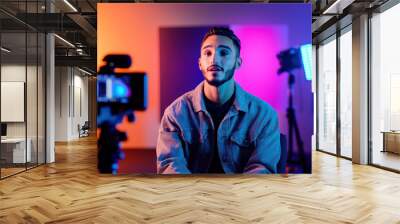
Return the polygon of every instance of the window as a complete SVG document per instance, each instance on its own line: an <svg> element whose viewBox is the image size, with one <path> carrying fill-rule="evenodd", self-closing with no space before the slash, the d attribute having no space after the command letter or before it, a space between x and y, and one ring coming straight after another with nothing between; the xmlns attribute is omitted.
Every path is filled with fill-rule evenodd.
<svg viewBox="0 0 400 224"><path fill-rule="evenodd" d="M397 170L400 170L400 102L399 98L400 94L400 65L399 60L400 44L399 46L400 34L397 29L400 18L400 4L399 4L379 14L375 14L371 19L371 78L371 90L370 109L371 123L372 152L371 156L373 164Z"/></svg>
<svg viewBox="0 0 400 224"><path fill-rule="evenodd" d="M340 110L340 154L345 157L352 158L352 35L351 26L343 31L339 39L340 47Z"/></svg>
<svg viewBox="0 0 400 224"><path fill-rule="evenodd" d="M318 93L318 142L318 149L324 151L332 153L336 153L336 91L336 75L337 77L336 68L336 40L334 35L330 41L321 44L318 48Z"/></svg>

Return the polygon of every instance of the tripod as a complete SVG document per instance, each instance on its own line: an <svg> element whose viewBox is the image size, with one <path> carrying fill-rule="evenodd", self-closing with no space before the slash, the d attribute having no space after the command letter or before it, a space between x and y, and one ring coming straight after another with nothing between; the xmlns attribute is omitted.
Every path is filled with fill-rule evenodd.
<svg viewBox="0 0 400 224"><path fill-rule="evenodd" d="M295 77L292 71L288 71L289 76L288 80L289 94L289 104L287 110L287 114L289 133L288 138L289 136L288 153L288 161L290 162L294 162L292 156L293 158L293 150L294 152L293 143L293 137L297 138L296 139L297 148L299 153L299 159L303 169L303 171L307 173L310 172L310 168L307 166L307 162L305 160L303 141L302 142L297 122L295 112L295 110L293 106L293 88L295 81ZM293 131L295 132L295 136L293 135Z"/></svg>
<svg viewBox="0 0 400 224"><path fill-rule="evenodd" d="M115 126L122 120L125 115L128 116L128 122L133 123L135 119L134 113L130 110L121 113L115 112L113 114L105 113L100 108L99 112L98 127L100 130L100 135L97 141L98 145L98 169L100 173L108 173L117 174L118 168L118 161L125 158L123 151L121 149L121 142L127 140L127 136L126 132L121 132L117 130Z"/></svg>

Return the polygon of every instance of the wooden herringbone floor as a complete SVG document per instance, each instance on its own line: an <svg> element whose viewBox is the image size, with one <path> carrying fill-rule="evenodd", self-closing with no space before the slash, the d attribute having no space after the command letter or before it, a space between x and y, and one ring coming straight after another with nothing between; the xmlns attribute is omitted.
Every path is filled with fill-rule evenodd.
<svg viewBox="0 0 400 224"><path fill-rule="evenodd" d="M274 176L246 176L242 175L225 177L197 176L190 177L162 176L120 176L98 175L96 168L96 146L94 138L86 138L80 141L57 145L56 152L57 163L40 167L0 181L0 223L173 223L351 223L400 223L400 175L368 166L352 165L350 161L336 158L316 151L313 155L313 175L292 175L288 177Z"/></svg>

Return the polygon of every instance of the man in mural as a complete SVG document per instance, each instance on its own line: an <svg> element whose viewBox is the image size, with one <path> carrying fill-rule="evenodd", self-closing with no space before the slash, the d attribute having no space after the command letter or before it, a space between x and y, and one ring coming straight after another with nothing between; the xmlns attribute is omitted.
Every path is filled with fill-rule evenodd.
<svg viewBox="0 0 400 224"><path fill-rule="evenodd" d="M240 67L242 63L240 55L240 41L230 28L214 27L209 30L203 38L200 51L199 67L205 79L193 90L181 96L165 109L161 122L157 145L157 173L169 174L212 173L276 173L280 154L280 133L276 111L268 104L260 99L246 92L237 84L233 78L236 69Z"/></svg>

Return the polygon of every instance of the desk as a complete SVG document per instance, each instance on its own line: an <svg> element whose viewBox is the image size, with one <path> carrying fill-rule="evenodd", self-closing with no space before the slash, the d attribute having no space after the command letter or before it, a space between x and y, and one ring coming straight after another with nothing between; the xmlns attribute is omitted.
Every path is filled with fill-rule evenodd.
<svg viewBox="0 0 400 224"><path fill-rule="evenodd" d="M30 138L27 138L27 142L26 153L25 155L25 138L8 138L4 139L1 139L1 145L2 149L1 156L7 161L5 162L14 163L20 163L31 162L31 146L32 142ZM27 158L27 161L24 160Z"/></svg>
<svg viewBox="0 0 400 224"><path fill-rule="evenodd" d="M400 154L400 131L390 131L386 132L382 132L383 134L383 152L390 152L398 154Z"/></svg>

